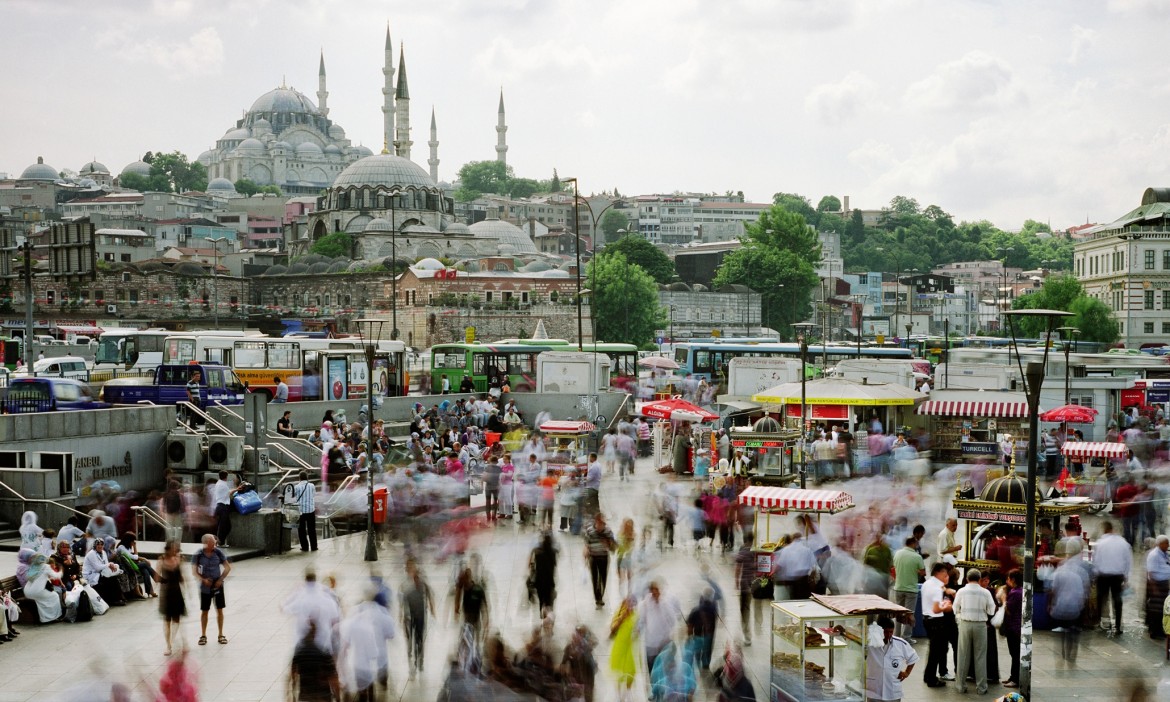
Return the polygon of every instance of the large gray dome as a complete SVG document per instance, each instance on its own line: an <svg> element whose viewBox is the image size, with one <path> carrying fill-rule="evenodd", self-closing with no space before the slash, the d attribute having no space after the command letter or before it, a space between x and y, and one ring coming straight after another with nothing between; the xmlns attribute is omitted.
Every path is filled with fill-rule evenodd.
<svg viewBox="0 0 1170 702"><path fill-rule="evenodd" d="M281 87L270 91L261 96L254 102L249 111L255 113L308 113L316 115L318 111L317 107L308 97L296 90L288 87Z"/></svg>
<svg viewBox="0 0 1170 702"><path fill-rule="evenodd" d="M81 175L98 174L109 174L110 172L108 168L102 163L96 161L92 161L82 166L78 173Z"/></svg>
<svg viewBox="0 0 1170 702"><path fill-rule="evenodd" d="M235 193L236 191L234 184L230 180L220 177L212 179L208 184L207 189L208 192L216 192Z"/></svg>
<svg viewBox="0 0 1170 702"><path fill-rule="evenodd" d="M507 244L513 246L513 251L509 254L537 254L538 250L530 238L519 228L507 222L494 218L490 218L471 225L468 230L476 237L494 238L498 240L500 244Z"/></svg>
<svg viewBox="0 0 1170 702"><path fill-rule="evenodd" d="M247 138L240 143L237 148L241 153L263 153L265 147L263 143L257 139L253 138Z"/></svg>
<svg viewBox="0 0 1170 702"><path fill-rule="evenodd" d="M27 167L22 173L20 177L21 180L43 180L54 181L58 179L59 175L56 169L44 163L43 157L38 157L37 162Z"/></svg>
<svg viewBox="0 0 1170 702"><path fill-rule="evenodd" d="M393 226L389 221L383 218L374 218L365 225L364 232L389 232L393 231Z"/></svg>
<svg viewBox="0 0 1170 702"><path fill-rule="evenodd" d="M149 177L151 173L151 165L143 161L139 160L126 165L121 171L121 175L133 174L145 177Z"/></svg>
<svg viewBox="0 0 1170 702"><path fill-rule="evenodd" d="M332 187L337 188L349 186L380 186L405 188L410 187L430 189L436 189L436 185L425 170L408 159L391 154L379 154L365 157L355 162L342 171L334 181Z"/></svg>

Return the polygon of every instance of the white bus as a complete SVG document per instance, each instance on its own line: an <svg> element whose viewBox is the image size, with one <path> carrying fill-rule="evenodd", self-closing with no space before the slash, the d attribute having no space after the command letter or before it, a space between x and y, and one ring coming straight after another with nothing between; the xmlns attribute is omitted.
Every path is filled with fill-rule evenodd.
<svg viewBox="0 0 1170 702"><path fill-rule="evenodd" d="M115 328L103 331L98 338L98 346L95 353L94 368L99 369L105 368L143 370L151 370L161 363L164 340L173 332L161 328L147 329Z"/></svg>

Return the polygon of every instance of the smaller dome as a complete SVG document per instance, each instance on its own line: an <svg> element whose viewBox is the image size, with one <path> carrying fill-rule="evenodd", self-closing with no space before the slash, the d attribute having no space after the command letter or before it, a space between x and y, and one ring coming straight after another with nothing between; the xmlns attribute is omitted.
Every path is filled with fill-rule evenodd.
<svg viewBox="0 0 1170 702"><path fill-rule="evenodd" d="M498 255L505 256L511 256L516 254L515 246L507 243L503 243L497 246L497 251Z"/></svg>
<svg viewBox="0 0 1170 702"><path fill-rule="evenodd" d="M234 184L228 179L221 177L213 178L208 184L207 189L208 192L226 192L235 193L236 191Z"/></svg>
<svg viewBox="0 0 1170 702"><path fill-rule="evenodd" d="M316 144L312 142L303 142L296 147L296 152L298 156L317 156L322 154L321 148Z"/></svg>
<svg viewBox="0 0 1170 702"><path fill-rule="evenodd" d="M310 253L297 259L296 263L302 264L306 266L310 266L322 262L330 263L332 259L323 255L315 253Z"/></svg>
<svg viewBox="0 0 1170 702"><path fill-rule="evenodd" d="M324 153L328 155L341 155L341 151L340 148L333 144L328 144L324 149Z"/></svg>
<svg viewBox="0 0 1170 702"><path fill-rule="evenodd" d="M452 222L447 224L443 230L447 234L451 236L472 236L471 232L467 225L461 222Z"/></svg>
<svg viewBox="0 0 1170 702"><path fill-rule="evenodd" d="M246 138L238 145L237 150L243 153L262 153L265 149L264 144L260 141L254 138Z"/></svg>
<svg viewBox="0 0 1170 702"><path fill-rule="evenodd" d="M339 124L333 124L328 128L328 133L331 139L340 140L345 138L345 131Z"/></svg>
<svg viewBox="0 0 1170 702"><path fill-rule="evenodd" d="M445 268L444 264L433 258L423 258L414 264L414 268L421 270L440 270Z"/></svg>
<svg viewBox="0 0 1170 702"><path fill-rule="evenodd" d="M78 185L85 188L93 188L97 187L96 181L91 178L83 178L78 181Z"/></svg>
<svg viewBox="0 0 1170 702"><path fill-rule="evenodd" d="M288 150L292 150L292 146L287 142L282 140L274 142L270 147L270 150L275 150L279 149Z"/></svg>
<svg viewBox="0 0 1170 702"><path fill-rule="evenodd" d="M210 164L215 154L214 150L208 150L201 153L196 160L201 163L205 165Z"/></svg>
<svg viewBox="0 0 1170 702"><path fill-rule="evenodd" d="M331 264L324 262L320 262L309 266L308 271L311 274L315 275L324 274L330 272Z"/></svg>
<svg viewBox="0 0 1170 702"><path fill-rule="evenodd" d="M707 292L709 291L708 287L699 283L697 283L692 286L692 292Z"/></svg>
<svg viewBox="0 0 1170 702"><path fill-rule="evenodd" d="M669 285L668 290L675 292L690 292L691 288L686 284L681 282L677 282Z"/></svg>
<svg viewBox="0 0 1170 702"><path fill-rule="evenodd" d="M1014 470L1004 476L990 481L986 484L980 498L984 501L995 502L1007 504L1026 504L1027 482L1025 478L1017 476ZM1040 501L1039 489L1036 493L1036 502Z"/></svg>
<svg viewBox="0 0 1170 702"><path fill-rule="evenodd" d="M392 224L387 220L383 218L374 218L367 223L364 229L364 232L392 232L393 230Z"/></svg>
<svg viewBox="0 0 1170 702"><path fill-rule="evenodd" d="M172 270L172 272L179 275L196 276L205 274L203 267L196 263L188 261L177 264Z"/></svg>
<svg viewBox="0 0 1170 702"><path fill-rule="evenodd" d="M349 264L347 268L348 271L353 273L360 272L372 265L371 262L364 260L356 260Z"/></svg>
<svg viewBox="0 0 1170 702"><path fill-rule="evenodd" d="M140 175L144 177L149 177L151 173L151 165L143 161L139 160L126 165L121 171L121 175L132 174Z"/></svg>
<svg viewBox="0 0 1170 702"><path fill-rule="evenodd" d="M278 264L269 267L262 275L270 276L281 275L287 273L288 269L287 267L283 265Z"/></svg>
<svg viewBox="0 0 1170 702"><path fill-rule="evenodd" d="M472 261L468 261L462 266L465 271L469 273L475 273L480 272L481 269L479 263L473 260Z"/></svg>
<svg viewBox="0 0 1170 702"><path fill-rule="evenodd" d="M441 232L433 227L423 224L414 224L406 226L402 230L402 234L440 234Z"/></svg>
<svg viewBox="0 0 1170 702"><path fill-rule="evenodd" d="M289 266L287 273L291 275L304 274L309 272L310 266L298 261Z"/></svg>
<svg viewBox="0 0 1170 702"><path fill-rule="evenodd" d="M546 261L536 260L527 264L520 268L521 272L534 273L547 271L551 269L551 267Z"/></svg>
<svg viewBox="0 0 1170 702"><path fill-rule="evenodd" d="M263 118L255 120L252 124L252 130L254 134L258 134L270 132L272 131L270 122Z"/></svg>
<svg viewBox="0 0 1170 702"><path fill-rule="evenodd" d="M137 265L140 272L144 273L161 271L166 270L166 266L162 263L158 261L146 261Z"/></svg>
<svg viewBox="0 0 1170 702"><path fill-rule="evenodd" d="M38 157L37 162L27 167L22 173L20 177L21 180L45 180L54 181L59 178L58 171L51 166L44 163L43 157Z"/></svg>
<svg viewBox="0 0 1170 702"><path fill-rule="evenodd" d="M753 431L759 433L777 433L781 431L780 423L775 419L769 416L765 416L755 422L753 426Z"/></svg>
<svg viewBox="0 0 1170 702"><path fill-rule="evenodd" d="M228 130L221 138L221 140L243 140L249 138L251 134L250 130L246 128L234 128Z"/></svg>
<svg viewBox="0 0 1170 702"><path fill-rule="evenodd" d="M373 154L372 150L365 146L358 146L357 151L362 157L372 156Z"/></svg>
<svg viewBox="0 0 1170 702"><path fill-rule="evenodd" d="M103 174L109 174L110 172L108 168L102 163L96 161L92 161L80 167L79 175L96 174L98 173Z"/></svg>
<svg viewBox="0 0 1170 702"><path fill-rule="evenodd" d="M546 278L569 278L571 277L568 271L557 269L550 270L544 271L541 275Z"/></svg>

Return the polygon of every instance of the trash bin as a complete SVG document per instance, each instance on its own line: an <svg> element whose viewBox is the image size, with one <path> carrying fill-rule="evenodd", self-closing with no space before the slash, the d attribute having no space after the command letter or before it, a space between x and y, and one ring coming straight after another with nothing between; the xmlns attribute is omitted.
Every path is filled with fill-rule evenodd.
<svg viewBox="0 0 1170 702"><path fill-rule="evenodd" d="M378 487L374 489L373 498L373 522L376 524L382 524L386 522L388 505L388 491L386 487Z"/></svg>

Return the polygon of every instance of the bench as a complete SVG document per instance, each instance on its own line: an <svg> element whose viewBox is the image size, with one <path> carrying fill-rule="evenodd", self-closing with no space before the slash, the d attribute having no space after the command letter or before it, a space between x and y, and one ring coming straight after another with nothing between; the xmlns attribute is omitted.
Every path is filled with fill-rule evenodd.
<svg viewBox="0 0 1170 702"><path fill-rule="evenodd" d="M0 580L0 591L5 591L10 592L13 599L21 608L21 614L18 624L35 624L39 623L39 618L37 614L36 604L32 601L24 597L23 590L15 576L10 576Z"/></svg>

